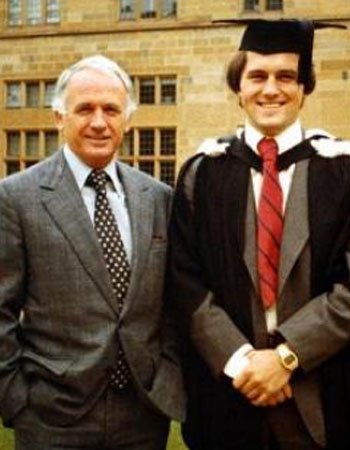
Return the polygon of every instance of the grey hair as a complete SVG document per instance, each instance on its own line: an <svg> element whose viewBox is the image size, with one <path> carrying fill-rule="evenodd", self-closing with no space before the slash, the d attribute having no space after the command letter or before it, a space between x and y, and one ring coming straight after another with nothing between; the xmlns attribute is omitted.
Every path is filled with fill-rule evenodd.
<svg viewBox="0 0 350 450"><path fill-rule="evenodd" d="M126 119L130 118L132 114L137 108L136 102L134 96L133 84L128 74L114 61L102 55L96 55L84 58L75 63L63 71L59 77L56 84L53 99L51 104L53 111L63 114L66 114L66 96L68 84L74 74L86 69L94 69L105 74L115 76L122 81L127 93L127 103L125 113Z"/></svg>

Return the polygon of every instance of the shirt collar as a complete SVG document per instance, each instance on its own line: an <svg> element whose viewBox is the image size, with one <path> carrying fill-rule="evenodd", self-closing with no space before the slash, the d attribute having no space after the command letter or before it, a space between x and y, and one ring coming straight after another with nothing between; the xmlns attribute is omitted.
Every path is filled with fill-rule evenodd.
<svg viewBox="0 0 350 450"><path fill-rule="evenodd" d="M87 178L93 169L82 161L69 147L66 143L63 150L68 165L71 170L76 181L79 189L81 192L85 184ZM108 174L111 180L114 189L118 195L123 195L123 191L121 183L119 178L117 174L116 166L116 162L113 158L107 166L105 166L103 170Z"/></svg>
<svg viewBox="0 0 350 450"><path fill-rule="evenodd" d="M300 143L303 139L303 132L301 127L300 120L298 120L295 122L280 134L274 137L278 145L279 153L282 153L286 151ZM245 126L244 134L246 143L257 153L257 146L260 140L265 137L265 136L250 124L246 121Z"/></svg>

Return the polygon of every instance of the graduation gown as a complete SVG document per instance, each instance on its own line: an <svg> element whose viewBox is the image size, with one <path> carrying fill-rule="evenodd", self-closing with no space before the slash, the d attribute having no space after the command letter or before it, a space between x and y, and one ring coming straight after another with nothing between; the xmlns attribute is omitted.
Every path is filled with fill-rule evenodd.
<svg viewBox="0 0 350 450"><path fill-rule="evenodd" d="M185 440L191 449L260 449L263 437L264 408L256 408L248 403L221 373L230 356L244 343L249 342L257 348L267 348L268 336L258 290L255 249L255 213L250 174L250 167L259 164L258 158L245 144L243 140L231 138L226 153L218 157L196 156L186 164L179 177L170 232L171 242L169 291L188 345L184 345L184 362L189 400L187 420L184 429ZM309 141L304 141L285 156L281 166L296 162L296 168L286 209L279 276L278 332L282 340L287 340L298 354L301 367L292 379L292 383L296 406L309 432L315 441L322 445L326 434L328 448L334 450L349 449L350 397L346 394L350 384L348 349L350 338L349 252L350 214L350 157L323 158L314 151Z"/></svg>

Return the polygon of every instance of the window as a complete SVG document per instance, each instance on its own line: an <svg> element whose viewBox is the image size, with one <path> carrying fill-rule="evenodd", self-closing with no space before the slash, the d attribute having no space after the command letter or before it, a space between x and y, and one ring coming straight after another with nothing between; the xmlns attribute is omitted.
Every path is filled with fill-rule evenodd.
<svg viewBox="0 0 350 450"><path fill-rule="evenodd" d="M8 161L6 164L6 174L9 175L13 174L19 171L20 171L20 165L18 161Z"/></svg>
<svg viewBox="0 0 350 450"><path fill-rule="evenodd" d="M120 0L120 20L130 20L138 18L146 19L159 18L176 17L177 13L177 0Z"/></svg>
<svg viewBox="0 0 350 450"><path fill-rule="evenodd" d="M39 88L39 84L38 82L35 82L31 83L27 83L26 86L26 106L31 108L35 108L39 107L39 94L40 96Z"/></svg>
<svg viewBox="0 0 350 450"><path fill-rule="evenodd" d="M46 107L51 107L51 104L53 99L55 88L55 82L53 81L47 81L45 82L44 83L44 95L43 106Z"/></svg>
<svg viewBox="0 0 350 450"><path fill-rule="evenodd" d="M139 132L139 154L142 155L154 155L155 139L155 130L153 129L141 129Z"/></svg>
<svg viewBox="0 0 350 450"><path fill-rule="evenodd" d="M266 10L271 11L275 10L279 10L283 9L283 0L266 0Z"/></svg>
<svg viewBox="0 0 350 450"><path fill-rule="evenodd" d="M155 81L154 77L150 78L141 78L140 81L140 93L139 98L140 104L154 104L155 102Z"/></svg>
<svg viewBox="0 0 350 450"><path fill-rule="evenodd" d="M176 102L176 77L163 77L161 78L160 79L160 102L163 104L175 104Z"/></svg>
<svg viewBox="0 0 350 450"><path fill-rule="evenodd" d="M48 24L59 23L60 19L60 0L8 0L8 25L13 26L25 24L33 26L46 23Z"/></svg>
<svg viewBox="0 0 350 450"><path fill-rule="evenodd" d="M177 89L177 81L176 76L170 75L165 76L134 77L134 84L137 97L140 105L160 104L169 105L176 103Z"/></svg>
<svg viewBox="0 0 350 450"><path fill-rule="evenodd" d="M244 4L243 9L246 11L259 11L259 0L244 0Z"/></svg>
<svg viewBox="0 0 350 450"><path fill-rule="evenodd" d="M124 20L133 19L135 18L135 4L134 0L121 0L120 19Z"/></svg>
<svg viewBox="0 0 350 450"><path fill-rule="evenodd" d="M119 157L122 161L139 169L163 181L174 187L175 181L176 153L176 128L134 128L125 136L123 146L120 151Z"/></svg>
<svg viewBox="0 0 350 450"><path fill-rule="evenodd" d="M5 163L5 173L8 175L26 168L34 164L43 158L52 155L59 147L59 136L57 130L5 130L6 139L4 165ZM6 108L42 108L50 106L55 84L54 81L39 80L41 81L5 81L6 91Z"/></svg>
<svg viewBox="0 0 350 450"><path fill-rule="evenodd" d="M5 130L6 137L5 160L6 174L9 175L24 169L36 163L40 160L47 156L49 156L59 148L59 139L57 130Z"/></svg>
<svg viewBox="0 0 350 450"><path fill-rule="evenodd" d="M133 156L134 142L134 135L132 132L128 132L128 133L124 135L122 151L122 154L125 156Z"/></svg>
<svg viewBox="0 0 350 450"><path fill-rule="evenodd" d="M21 25L22 23L22 0L9 0L8 7L8 24L11 25Z"/></svg>
<svg viewBox="0 0 350 450"><path fill-rule="evenodd" d="M19 157L20 153L20 133L19 131L15 131L13 132L8 132L7 135L7 155L11 157Z"/></svg>
<svg viewBox="0 0 350 450"><path fill-rule="evenodd" d="M6 82L6 108L13 108L24 107L31 108L46 108L51 106L51 102L54 94L55 82L53 81L43 81L10 81Z"/></svg>
<svg viewBox="0 0 350 450"><path fill-rule="evenodd" d="M27 21L27 24L32 25L40 24L42 21L42 16L43 16L41 8L41 0L27 0L27 13L26 17Z"/></svg>
<svg viewBox="0 0 350 450"><path fill-rule="evenodd" d="M139 169L144 172L152 176L153 176L154 172L154 162L150 161L140 161L139 164Z"/></svg>
<svg viewBox="0 0 350 450"><path fill-rule="evenodd" d="M175 184L175 166L174 162L167 162L161 161L160 164L160 179L164 182L172 186L176 185Z"/></svg>
<svg viewBox="0 0 350 450"><path fill-rule="evenodd" d="M53 154L59 147L59 142L58 135L57 131L45 131L44 134L44 152L45 156L49 156Z"/></svg>
<svg viewBox="0 0 350 450"><path fill-rule="evenodd" d="M243 0L243 10L246 11L265 11L263 10L269 11L282 10L283 8L283 0Z"/></svg>
<svg viewBox="0 0 350 450"><path fill-rule="evenodd" d="M163 0L162 5L163 10L162 11L162 16L165 17L176 16L177 12L177 5L176 1L172 0Z"/></svg>
<svg viewBox="0 0 350 450"><path fill-rule="evenodd" d="M163 155L175 155L176 153L176 138L175 129L161 129L160 132L160 154Z"/></svg>
<svg viewBox="0 0 350 450"><path fill-rule="evenodd" d="M6 98L6 106L9 108L20 107L21 105L21 83L19 82L8 82L6 86L7 95Z"/></svg>
<svg viewBox="0 0 350 450"><path fill-rule="evenodd" d="M25 155L31 158L38 158L39 156L39 134L38 130L33 132L29 132L25 133Z"/></svg>
<svg viewBox="0 0 350 450"><path fill-rule="evenodd" d="M153 18L157 16L157 14L154 7L154 0L143 0L143 7L141 15L142 18Z"/></svg>
<svg viewBox="0 0 350 450"><path fill-rule="evenodd" d="M59 23L60 19L60 4L59 0L47 0L46 9L46 22L49 23Z"/></svg>

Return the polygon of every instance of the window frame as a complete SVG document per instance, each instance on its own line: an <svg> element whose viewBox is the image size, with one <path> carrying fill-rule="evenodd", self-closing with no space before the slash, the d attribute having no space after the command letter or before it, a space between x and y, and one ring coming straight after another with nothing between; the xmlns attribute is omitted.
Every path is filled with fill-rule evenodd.
<svg viewBox="0 0 350 450"><path fill-rule="evenodd" d="M7 0L7 26L11 27L22 26L28 26L30 27L44 25L54 25L60 23L61 1L59 0ZM16 4L11 5L12 2Z"/></svg>
<svg viewBox="0 0 350 450"><path fill-rule="evenodd" d="M279 11L283 10L283 0L264 0L266 1L265 8L266 11Z"/></svg>
<svg viewBox="0 0 350 450"><path fill-rule="evenodd" d="M8 166L18 167L18 171L21 171L47 157L51 156L52 152L46 152L46 137L48 133L57 135L57 146L56 151L60 148L61 142L60 132L55 127L49 127L47 128L9 128L4 130L5 136L5 149L3 161L5 172L5 176L15 172L12 170L8 170ZM11 154L8 152L9 142L9 135L19 135L19 146L17 154ZM36 153L27 152L29 139L30 135L34 136L36 134L37 136L38 149Z"/></svg>
<svg viewBox="0 0 350 450"><path fill-rule="evenodd" d="M22 0L8 0L7 5L7 24L10 26L18 26L22 25L23 19L23 9ZM10 4L12 3L17 3L14 5ZM11 17L16 17L16 20Z"/></svg>
<svg viewBox="0 0 350 450"><path fill-rule="evenodd" d="M169 127L165 127L161 126L159 127L134 127L127 133L131 135L128 139L132 144L131 149L126 144L127 150L124 146L120 150L118 157L121 161L134 167L141 169L147 165L153 165L154 170L152 175L156 178L166 182L172 186L175 184L177 148L177 126ZM154 146L153 151L143 153L140 149L141 141L141 133L144 131L153 131L154 135ZM161 145L161 133L170 130L174 133L174 143L172 152L168 153L162 152ZM169 180L162 179L162 170L165 178L164 174L166 167L165 163L169 163L169 168L173 175L168 175L173 178Z"/></svg>
<svg viewBox="0 0 350 450"><path fill-rule="evenodd" d="M48 79L24 79L19 80L11 79L4 79L5 87L4 109L24 108L43 109L51 108L51 103L53 98L56 81L50 78ZM28 87L31 85L38 85L38 101L36 105L32 104L28 104ZM17 104L13 104L9 103L9 86L17 84L19 92L18 96L19 100ZM50 85L51 97L47 97L47 86Z"/></svg>
<svg viewBox="0 0 350 450"><path fill-rule="evenodd" d="M139 79L138 100L140 105L152 105L156 104L156 77L150 76L140 76Z"/></svg>
<svg viewBox="0 0 350 450"><path fill-rule="evenodd" d="M177 104L178 92L178 87L177 76L174 74L163 74L159 75L148 75L134 76L132 77L137 100L139 105L142 107L145 106L173 106ZM144 97L146 94L142 92L143 88L143 82L146 82L147 80L152 81L153 91L153 95L151 95L152 98L148 101L144 101ZM165 80L170 80L174 83L168 85L173 88L174 93L172 95L168 94L169 101L165 101L164 89L165 85L163 84ZM173 101L170 101L170 98L173 98Z"/></svg>
<svg viewBox="0 0 350 450"><path fill-rule="evenodd" d="M123 21L126 20L134 20L136 17L136 9L135 0L121 0L120 3L119 19Z"/></svg>
<svg viewBox="0 0 350 450"><path fill-rule="evenodd" d="M21 108L23 105L23 93L22 82L19 80L9 80L5 82L5 108L8 109ZM12 85L12 88L17 88L17 92L15 93L11 88ZM10 97L14 95L15 100Z"/></svg>
<svg viewBox="0 0 350 450"><path fill-rule="evenodd" d="M283 1L284 0L242 0L242 11L245 12L260 12L267 11L265 12L283 11L284 6Z"/></svg>
<svg viewBox="0 0 350 450"><path fill-rule="evenodd" d="M121 0L119 3L119 21L138 20L163 19L173 18L177 18L177 0Z"/></svg>

